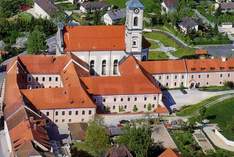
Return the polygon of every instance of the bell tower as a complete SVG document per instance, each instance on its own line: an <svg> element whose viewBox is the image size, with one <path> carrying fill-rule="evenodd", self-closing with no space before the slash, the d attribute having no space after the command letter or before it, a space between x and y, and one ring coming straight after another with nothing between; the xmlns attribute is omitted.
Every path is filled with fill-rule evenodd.
<svg viewBox="0 0 234 157"><path fill-rule="evenodd" d="M144 7L142 3L138 0L129 0L126 4L126 20L125 27L126 25L125 35L126 51L128 54L132 54L141 60L142 45L142 41L143 23L143 17Z"/></svg>

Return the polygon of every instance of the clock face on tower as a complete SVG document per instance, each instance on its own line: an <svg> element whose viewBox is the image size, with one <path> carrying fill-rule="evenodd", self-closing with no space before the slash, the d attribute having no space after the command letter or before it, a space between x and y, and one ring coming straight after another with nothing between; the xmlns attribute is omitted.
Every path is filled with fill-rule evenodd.
<svg viewBox="0 0 234 157"><path fill-rule="evenodd" d="M134 11L134 13L138 14L140 11L138 8L135 8Z"/></svg>

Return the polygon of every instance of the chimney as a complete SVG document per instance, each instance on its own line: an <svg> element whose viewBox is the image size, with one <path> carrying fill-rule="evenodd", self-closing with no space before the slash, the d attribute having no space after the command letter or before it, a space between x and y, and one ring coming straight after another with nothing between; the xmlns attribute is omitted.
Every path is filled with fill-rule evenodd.
<svg viewBox="0 0 234 157"><path fill-rule="evenodd" d="M222 62L228 61L226 60L228 59L224 56L221 57Z"/></svg>

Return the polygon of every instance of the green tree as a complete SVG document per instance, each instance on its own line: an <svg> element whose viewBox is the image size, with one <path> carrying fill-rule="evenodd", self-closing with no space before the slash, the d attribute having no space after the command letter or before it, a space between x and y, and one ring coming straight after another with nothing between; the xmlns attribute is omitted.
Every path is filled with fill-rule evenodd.
<svg viewBox="0 0 234 157"><path fill-rule="evenodd" d="M36 28L32 31L34 32L31 32L28 39L27 48L28 53L33 54L39 54L46 49L46 45L45 41L46 39L45 34L40 31L38 27L34 27Z"/></svg>
<svg viewBox="0 0 234 157"><path fill-rule="evenodd" d="M126 126L124 129L124 134L117 139L117 141L119 144L123 144L127 146L131 152L133 152L136 157L147 157L148 155L148 151L151 147L152 146L151 131L149 127L145 126L140 127L132 126L134 127Z"/></svg>
<svg viewBox="0 0 234 157"><path fill-rule="evenodd" d="M95 157L99 157L103 155L109 147L110 146L110 142L109 137L107 134L105 127L104 127L99 123L95 121L94 121L89 124L89 125L86 132L86 137L84 142L82 143L77 143L76 146L78 150L83 150L87 152L93 156Z"/></svg>

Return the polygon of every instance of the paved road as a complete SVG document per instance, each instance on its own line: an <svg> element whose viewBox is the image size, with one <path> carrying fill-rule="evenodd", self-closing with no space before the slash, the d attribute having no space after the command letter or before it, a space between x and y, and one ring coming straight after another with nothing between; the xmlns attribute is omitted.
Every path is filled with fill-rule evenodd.
<svg viewBox="0 0 234 157"><path fill-rule="evenodd" d="M169 90L169 92L171 96L171 98L173 98L174 99L170 101L174 101L176 104L176 109L180 109L184 106L192 105L200 102L204 100L214 96L221 95L225 94L234 93L234 90L223 91L215 92L208 92L200 91L196 89L191 89L193 90L187 90L188 92L188 94L184 94L179 90Z"/></svg>
<svg viewBox="0 0 234 157"><path fill-rule="evenodd" d="M206 126L208 127L204 127L203 130L208 137L214 145L220 148L230 151L234 152L234 146L228 145L218 136L215 134L213 130L214 130L214 127L212 127Z"/></svg>

